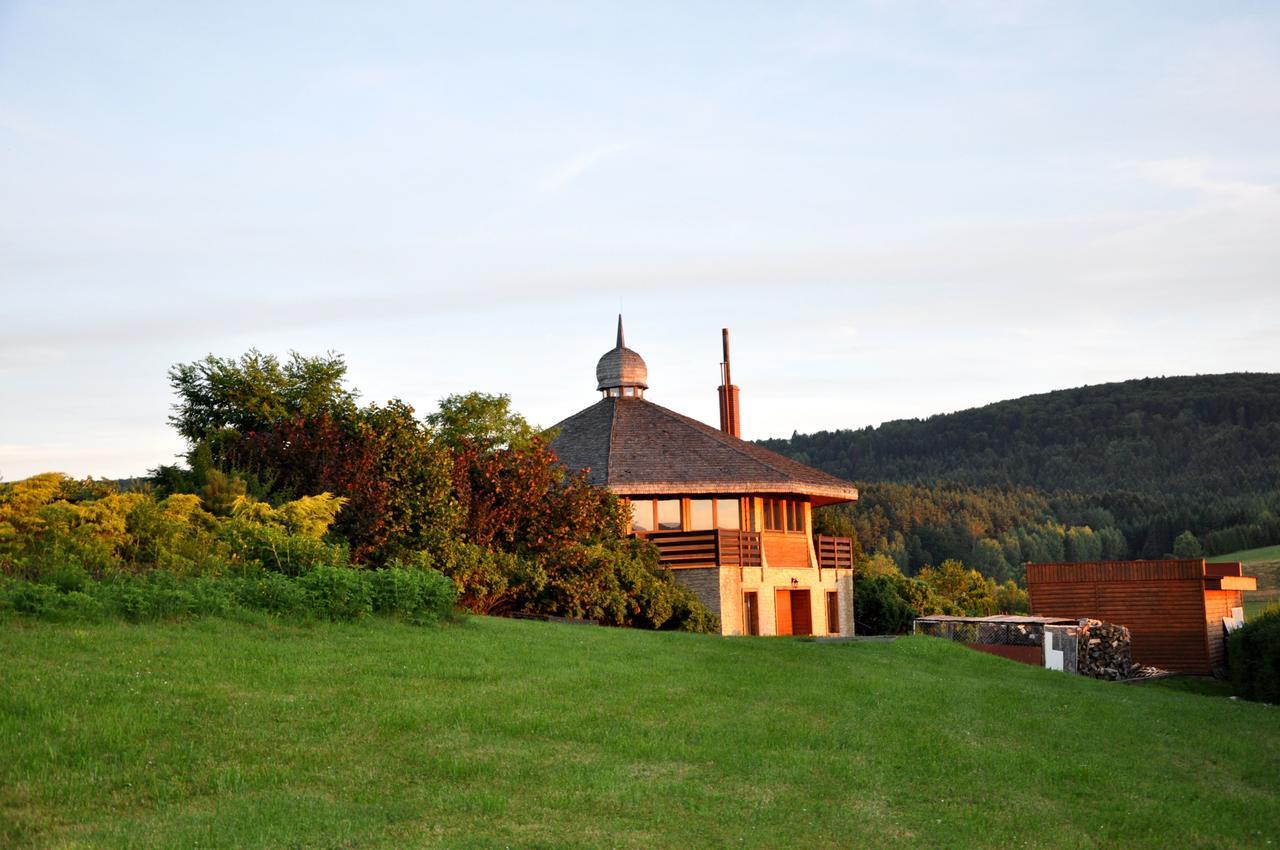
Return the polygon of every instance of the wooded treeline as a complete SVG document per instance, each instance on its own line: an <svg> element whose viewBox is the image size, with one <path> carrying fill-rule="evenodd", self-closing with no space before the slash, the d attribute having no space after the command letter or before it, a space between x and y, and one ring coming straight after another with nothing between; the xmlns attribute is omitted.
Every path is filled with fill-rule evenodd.
<svg viewBox="0 0 1280 850"><path fill-rule="evenodd" d="M929 483L951 481L978 486L1015 484L1050 491L1096 492L1127 491L1151 494L1223 495L1254 494L1280 490L1280 373L1236 373L1221 375L1141 379L1034 395L925 419L892 421L875 428L793 435L789 440L761 440L761 444L849 480Z"/></svg>
<svg viewBox="0 0 1280 850"><path fill-rule="evenodd" d="M908 573L953 557L998 579L1020 578L1020 565L1027 561L1211 555L1280 542L1280 374L1230 374L1141 380L1036 395L952 414L886 423L878 428L799 435L761 444L860 484L859 504L830 509L827 522L855 533L866 550L888 554Z"/></svg>

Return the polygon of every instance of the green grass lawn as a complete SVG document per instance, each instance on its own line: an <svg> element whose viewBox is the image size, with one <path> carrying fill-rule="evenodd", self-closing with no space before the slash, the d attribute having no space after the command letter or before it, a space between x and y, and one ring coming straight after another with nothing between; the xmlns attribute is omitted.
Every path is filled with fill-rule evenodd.
<svg viewBox="0 0 1280 850"><path fill-rule="evenodd" d="M1262 562L1280 562L1280 545L1271 546L1239 551L1223 555L1208 556L1208 560L1215 562L1240 562L1247 565Z"/></svg>
<svg viewBox="0 0 1280 850"><path fill-rule="evenodd" d="M1163 687L1108 684L1020 665L929 638L842 644L780 639L735 639L473 618L459 625L421 629L380 621L354 625L266 627L211 620L179 625L64 626L13 620L0 623L0 846L9 847L815 847L1280 847L1280 709Z"/></svg>

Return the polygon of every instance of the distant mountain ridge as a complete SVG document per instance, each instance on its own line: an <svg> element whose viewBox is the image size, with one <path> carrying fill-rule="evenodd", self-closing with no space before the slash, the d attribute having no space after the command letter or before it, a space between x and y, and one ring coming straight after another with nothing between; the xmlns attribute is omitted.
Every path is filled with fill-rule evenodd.
<svg viewBox="0 0 1280 850"><path fill-rule="evenodd" d="M1048 491L1100 492L1127 491L1157 495L1248 495L1280 490L1280 373L1231 373L1227 374L1150 378L1053 391L920 420L896 420L871 429L829 431L758 441L762 445L849 480L933 483L948 481L978 486L1021 485Z"/></svg>

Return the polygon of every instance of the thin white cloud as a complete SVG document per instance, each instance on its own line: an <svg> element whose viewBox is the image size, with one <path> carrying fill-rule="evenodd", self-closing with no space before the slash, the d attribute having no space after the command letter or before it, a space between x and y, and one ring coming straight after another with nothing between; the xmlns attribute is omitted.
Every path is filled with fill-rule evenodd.
<svg viewBox="0 0 1280 850"><path fill-rule="evenodd" d="M538 182L538 189L544 193L555 193L561 191L591 171L596 169L608 161L616 159L632 151L638 146L632 140L612 143L581 152L560 164L545 174Z"/></svg>
<svg viewBox="0 0 1280 850"><path fill-rule="evenodd" d="M1153 183L1174 188L1192 190L1214 198L1232 201L1251 202L1280 199L1280 184L1225 179L1214 175L1216 164L1211 160L1204 158L1168 158L1137 163L1137 171Z"/></svg>

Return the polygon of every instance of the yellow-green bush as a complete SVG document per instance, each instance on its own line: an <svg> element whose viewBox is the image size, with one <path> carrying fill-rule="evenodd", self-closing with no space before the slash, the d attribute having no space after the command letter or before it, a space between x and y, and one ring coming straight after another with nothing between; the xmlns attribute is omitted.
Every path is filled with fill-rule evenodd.
<svg viewBox="0 0 1280 850"><path fill-rule="evenodd" d="M238 496L222 517L206 510L207 502L195 494L176 494L160 500L146 492L119 492L99 482L77 482L54 472L0 487L0 611L57 620L96 620L108 617L137 621L255 612L278 616L348 620L379 613L420 622L448 616L457 600L453 583L417 557L383 572L352 567L345 541L329 538L329 530L346 500L325 493L274 506Z"/></svg>

